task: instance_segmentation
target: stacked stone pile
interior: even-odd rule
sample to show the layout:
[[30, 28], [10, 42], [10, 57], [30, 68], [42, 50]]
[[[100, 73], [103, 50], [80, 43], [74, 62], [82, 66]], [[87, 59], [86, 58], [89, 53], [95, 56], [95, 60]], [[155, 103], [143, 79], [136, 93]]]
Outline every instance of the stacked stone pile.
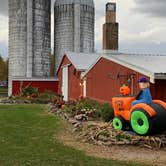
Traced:
[[68, 121], [68, 123], [72, 125], [73, 126], [71, 130], [73, 130], [73, 133], [78, 136], [78, 137], [81, 142], [85, 142], [97, 145], [103, 145], [107, 146], [118, 145], [125, 145], [130, 146], [128, 145], [143, 147], [151, 149], [155, 148], [156, 149], [165, 148], [166, 146], [166, 132], [159, 135], [149, 136], [139, 136], [134, 133], [135, 132], [129, 131], [121, 131], [113, 129], [111, 121], [110, 123], [105, 123], [101, 121], [88, 121], [88, 116], [85, 114], [78, 114], [72, 117], [70, 113], [66, 113], [62, 110], [58, 108], [53, 104], [50, 103], [48, 106], [49, 106], [49, 112], [59, 115]]

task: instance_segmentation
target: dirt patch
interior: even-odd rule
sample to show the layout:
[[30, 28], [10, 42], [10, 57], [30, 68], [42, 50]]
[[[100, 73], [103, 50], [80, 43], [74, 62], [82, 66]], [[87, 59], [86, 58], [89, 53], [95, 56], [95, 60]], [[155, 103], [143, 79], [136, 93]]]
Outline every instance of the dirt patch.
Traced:
[[66, 129], [62, 132], [57, 136], [56, 137], [59, 141], [65, 145], [70, 146], [76, 149], [83, 151], [88, 155], [103, 158], [117, 160], [137, 162], [138, 163], [147, 164], [153, 166], [165, 166], [166, 164], [166, 149], [158, 150], [151, 150], [143, 148], [132, 146], [124, 146], [126, 145], [120, 146], [111, 146], [95, 145], [87, 143], [81, 142], [80, 141], [76, 135], [76, 134], [72, 132], [72, 127], [67, 124], [63, 124], [65, 128]]

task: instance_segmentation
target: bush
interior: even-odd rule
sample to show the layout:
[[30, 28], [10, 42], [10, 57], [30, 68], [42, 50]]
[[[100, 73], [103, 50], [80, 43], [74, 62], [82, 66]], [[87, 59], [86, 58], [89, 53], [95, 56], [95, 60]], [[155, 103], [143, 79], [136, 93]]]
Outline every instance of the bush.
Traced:
[[98, 109], [95, 109], [94, 113], [95, 112], [94, 118], [96, 119], [99, 119], [100, 120], [102, 116], [102, 112], [100, 108], [96, 108]]
[[77, 110], [79, 110], [83, 109], [87, 111], [92, 110], [90, 111], [94, 111], [94, 117], [95, 119], [99, 119], [102, 118], [105, 122], [109, 122], [112, 118], [113, 120], [114, 115], [113, 110], [110, 104], [108, 103], [100, 103], [94, 100], [87, 98], [77, 101], [76, 105], [73, 107]]
[[105, 104], [101, 104], [101, 115], [102, 119], [106, 122], [108, 122], [114, 118], [114, 114], [113, 109], [110, 105], [111, 104], [106, 103]]
[[38, 92], [38, 88], [30, 87], [32, 86], [27, 86], [24, 90], [23, 88], [22, 94], [23, 92], [23, 96], [29, 96], [33, 94], [36, 94], [37, 96]]
[[82, 109], [86, 109], [87, 110], [92, 109], [96, 107], [97, 103], [96, 101], [88, 98], [85, 98], [81, 100], [78, 100], [76, 105], [77, 109], [81, 110]]

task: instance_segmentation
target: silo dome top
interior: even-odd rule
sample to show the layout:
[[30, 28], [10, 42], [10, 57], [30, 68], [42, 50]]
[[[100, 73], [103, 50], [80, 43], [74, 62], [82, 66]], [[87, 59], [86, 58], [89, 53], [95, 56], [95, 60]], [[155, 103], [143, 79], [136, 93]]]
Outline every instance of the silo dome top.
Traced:
[[77, 3], [89, 6], [94, 7], [94, 3], [93, 0], [56, 0], [55, 2], [55, 6], [63, 5], [68, 4], [73, 4]]

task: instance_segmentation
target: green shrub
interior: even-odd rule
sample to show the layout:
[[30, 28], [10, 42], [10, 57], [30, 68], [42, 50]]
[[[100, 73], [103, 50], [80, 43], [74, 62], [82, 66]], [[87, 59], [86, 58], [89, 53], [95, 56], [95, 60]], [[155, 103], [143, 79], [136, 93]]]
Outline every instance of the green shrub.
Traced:
[[83, 98], [85, 99], [79, 100], [77, 101], [76, 105], [77, 109], [80, 109], [78, 110], [83, 109], [88, 109], [86, 110], [91, 109], [92, 109], [96, 106], [97, 102], [94, 100], [87, 98]]
[[23, 96], [29, 96], [33, 94], [38, 94], [38, 88], [33, 87], [29, 86], [28, 86], [24, 89], [23, 90]]
[[100, 108], [98, 108], [94, 110], [95, 115], [94, 116], [95, 119], [101, 119], [102, 115], [102, 112]]
[[102, 118], [105, 122], [109, 122], [112, 118], [113, 120], [114, 115], [113, 108], [109, 105], [111, 104], [106, 103], [105, 104], [101, 104], [101, 114]]
[[66, 103], [65, 111], [68, 112], [70, 111], [72, 115], [73, 114], [74, 115], [80, 111], [81, 112], [82, 110], [86, 112], [87, 111], [93, 111], [94, 113], [93, 117], [92, 118], [92, 119], [96, 119], [101, 120], [101, 117], [104, 121], [109, 122], [112, 118], [113, 120], [114, 113], [113, 115], [113, 110], [110, 104], [106, 103], [103, 104], [91, 99], [87, 98], [81, 100], [79, 100], [75, 102], [70, 102]]
[[49, 99], [49, 100], [55, 96], [55, 93], [54, 93], [50, 91], [47, 91], [47, 89], [44, 93], [40, 93], [39, 96], [39, 98], [48, 99]]

